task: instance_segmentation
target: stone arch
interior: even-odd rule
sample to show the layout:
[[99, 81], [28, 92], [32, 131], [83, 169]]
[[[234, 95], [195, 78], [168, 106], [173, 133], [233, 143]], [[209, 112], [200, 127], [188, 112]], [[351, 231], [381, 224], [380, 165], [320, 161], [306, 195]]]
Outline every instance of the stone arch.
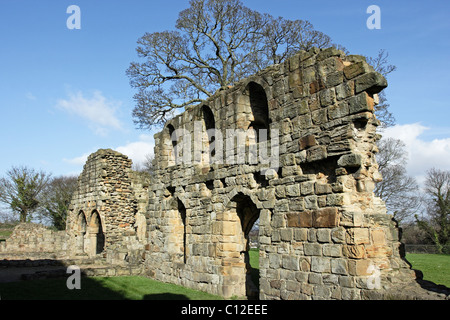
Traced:
[[172, 139], [172, 135], [174, 134], [175, 130], [174, 126], [170, 123], [165, 126], [166, 127], [163, 132], [163, 147], [165, 151], [165, 153], [167, 157], [167, 167], [169, 167], [175, 165], [176, 163], [175, 153], [176, 149], [177, 142]]
[[227, 195], [226, 199], [223, 204], [225, 208], [233, 208], [234, 206], [233, 201], [234, 197], [240, 194], [247, 196], [248, 196], [258, 209], [262, 209], [263, 208], [263, 204], [262, 203], [255, 194], [255, 193], [248, 189], [240, 186], [237, 186], [237, 187], [230, 191]]
[[215, 157], [216, 152], [215, 148], [216, 132], [216, 127], [215, 118], [213, 113], [210, 107], [206, 105], [201, 106], [202, 120], [202, 149], [204, 152], [203, 162], [207, 163], [211, 163], [213, 158]]
[[222, 263], [223, 285], [222, 292], [225, 297], [238, 296], [245, 296], [248, 298], [256, 298], [258, 294], [254, 276], [252, 280], [252, 269], [249, 262], [249, 233], [254, 223], [259, 217], [262, 207], [258, 199], [245, 189], [230, 193], [230, 200], [224, 203], [224, 211], [221, 232], [222, 239], [219, 248], [219, 253], [222, 258]]
[[89, 252], [92, 257], [103, 252], [105, 248], [105, 237], [104, 233], [103, 226], [100, 215], [97, 210], [94, 210], [91, 215], [89, 225], [90, 248]]
[[177, 199], [177, 208], [179, 216], [179, 218], [181, 221], [181, 228], [180, 232], [182, 235], [182, 241], [181, 245], [182, 245], [180, 252], [181, 251], [183, 255], [183, 263], [186, 264], [187, 258], [187, 246], [186, 239], [187, 235], [186, 228], [187, 227], [186, 222], [186, 215], [187, 213], [186, 208], [183, 203], [180, 199]]
[[180, 197], [172, 197], [169, 201], [170, 210], [168, 212], [168, 217], [170, 222], [169, 227], [170, 229], [169, 233], [171, 233], [167, 239], [167, 250], [169, 254], [173, 257], [173, 261], [180, 264], [186, 264], [188, 256], [187, 231], [187, 212], [186, 207]]
[[241, 103], [243, 103], [246, 110], [250, 111], [250, 116], [249, 120], [250, 122], [247, 128], [243, 129], [254, 129], [256, 134], [256, 141], [261, 142], [266, 140], [270, 138], [270, 125], [272, 121], [269, 114], [269, 100], [267, 96], [267, 89], [263, 88], [265, 87], [258, 82], [253, 79], [248, 82], [242, 94], [245, 99], [241, 99]]
[[75, 228], [76, 248], [75, 250], [76, 254], [84, 254], [85, 252], [85, 241], [87, 230], [87, 223], [86, 216], [83, 210], [80, 210], [77, 216], [76, 221]]

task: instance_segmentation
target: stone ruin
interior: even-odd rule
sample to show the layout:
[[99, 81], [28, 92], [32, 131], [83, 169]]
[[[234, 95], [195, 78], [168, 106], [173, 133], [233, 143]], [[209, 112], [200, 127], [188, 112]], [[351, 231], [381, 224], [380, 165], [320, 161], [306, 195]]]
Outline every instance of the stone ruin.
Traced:
[[[380, 135], [375, 132], [380, 123], [374, 116], [374, 106], [378, 103], [377, 93], [387, 86], [386, 79], [369, 65], [362, 56], [348, 55], [333, 48], [323, 50], [302, 51], [281, 64], [272, 66], [228, 88], [218, 90], [215, 95], [168, 121], [162, 131], [156, 134], [152, 175], [131, 171], [131, 159], [113, 150], [100, 150], [90, 156], [78, 181], [78, 187], [71, 202], [63, 244], [56, 247], [67, 257], [91, 257], [108, 266], [134, 267], [135, 273], [226, 297], [258, 297], [262, 299], [402, 299], [445, 298], [449, 292], [438, 294], [423, 288], [406, 259], [397, 224], [387, 212], [384, 203], [373, 194], [375, 183], [381, 180], [375, 156]], [[257, 219], [259, 223], [259, 293], [250, 276], [249, 253], [249, 233]], [[0, 252], [8, 252], [8, 246], [18, 249], [9, 240], [0, 247]]]

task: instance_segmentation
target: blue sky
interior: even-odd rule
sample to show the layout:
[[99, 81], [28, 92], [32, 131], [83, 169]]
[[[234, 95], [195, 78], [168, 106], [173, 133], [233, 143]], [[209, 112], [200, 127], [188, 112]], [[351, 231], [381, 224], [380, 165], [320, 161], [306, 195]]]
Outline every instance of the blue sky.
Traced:
[[[136, 40], [146, 32], [173, 30], [179, 12], [188, 7], [188, 1], [134, 0], [125, 1], [103, 0], [1, 0], [0, 5], [0, 146], [0, 176], [14, 165], [24, 165], [59, 175], [80, 173], [87, 155], [101, 148], [112, 148], [126, 154], [136, 162], [142, 161], [145, 155], [153, 152], [153, 132], [136, 130], [131, 117], [134, 92], [125, 73], [131, 61], [136, 60]], [[336, 1], [326, 0], [312, 1], [290, 0], [243, 0], [244, 4], [252, 9], [291, 19], [309, 20], [317, 29], [331, 36], [334, 42], [342, 44], [353, 54], [375, 56], [380, 49], [388, 50], [390, 63], [397, 66], [397, 71], [388, 76], [387, 97], [398, 125], [386, 131], [384, 135], [402, 138], [406, 142], [409, 155], [408, 173], [422, 180], [425, 171], [433, 165], [450, 171], [450, 134], [448, 93], [450, 86], [450, 1], [366, 1], [362, 0]], [[366, 27], [367, 7], [374, 4], [381, 8], [381, 30], [371, 30]], [[81, 8], [81, 30], [69, 30], [66, 25], [68, 7], [73, 4]]]

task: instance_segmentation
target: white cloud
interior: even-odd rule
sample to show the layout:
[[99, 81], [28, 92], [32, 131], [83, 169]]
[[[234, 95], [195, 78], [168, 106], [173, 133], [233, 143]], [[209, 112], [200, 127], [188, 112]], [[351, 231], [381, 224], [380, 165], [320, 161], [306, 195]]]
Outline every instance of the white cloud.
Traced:
[[125, 145], [115, 148], [115, 150], [127, 156], [132, 160], [134, 164], [139, 164], [143, 163], [148, 155], [153, 155], [154, 151], [154, 145], [153, 136], [143, 134], [139, 136], [139, 141], [130, 142]]
[[100, 91], [94, 91], [90, 98], [86, 98], [81, 91], [75, 93], [71, 92], [68, 93], [68, 99], [61, 99], [57, 101], [57, 108], [65, 111], [72, 115], [80, 117], [86, 120], [90, 128], [97, 134], [103, 136], [107, 134], [109, 129], [119, 130], [123, 130], [122, 125], [116, 114], [117, 109], [120, 107], [121, 103], [120, 101], [107, 100]]
[[450, 138], [446, 138], [427, 140], [423, 139], [424, 133], [432, 131], [431, 128], [426, 127], [417, 122], [412, 124], [398, 125], [385, 129], [382, 133], [384, 139], [385, 138], [390, 137], [402, 140], [406, 145], [406, 149], [408, 153], [408, 161], [407, 168], [408, 174], [416, 178], [419, 183], [421, 183], [425, 180], [426, 172], [429, 169], [433, 167], [443, 170], [450, 170]]
[[[138, 141], [129, 142], [124, 145], [113, 148], [112, 149], [121, 153], [125, 155], [134, 162], [132, 164], [141, 164], [145, 161], [148, 155], [153, 155], [154, 151], [154, 141], [152, 135], [141, 134]], [[92, 153], [97, 151], [93, 149], [93, 151], [85, 153], [80, 156], [69, 159], [64, 157], [63, 161], [68, 164], [82, 168], [86, 162], [88, 157]]]
[[27, 92], [26, 95], [25, 95], [27, 99], [33, 101], [37, 100], [37, 99], [31, 92]]
[[90, 154], [91, 153], [86, 153], [82, 155], [81, 156], [70, 159], [64, 158], [63, 161], [69, 164], [77, 166], [83, 166], [87, 160], [87, 159]]

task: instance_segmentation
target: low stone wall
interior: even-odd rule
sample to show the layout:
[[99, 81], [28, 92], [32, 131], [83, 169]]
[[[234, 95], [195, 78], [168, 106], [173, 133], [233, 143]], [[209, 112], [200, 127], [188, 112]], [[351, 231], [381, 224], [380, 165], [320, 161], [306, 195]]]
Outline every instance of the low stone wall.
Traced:
[[42, 225], [30, 223], [20, 223], [14, 230], [10, 237], [5, 241], [0, 243], [0, 253], [3, 258], [12, 258], [14, 259], [24, 254], [30, 255], [37, 255], [37, 257], [41, 257], [45, 255], [52, 255], [53, 257], [64, 256], [67, 250], [67, 235], [65, 231], [53, 231]]

